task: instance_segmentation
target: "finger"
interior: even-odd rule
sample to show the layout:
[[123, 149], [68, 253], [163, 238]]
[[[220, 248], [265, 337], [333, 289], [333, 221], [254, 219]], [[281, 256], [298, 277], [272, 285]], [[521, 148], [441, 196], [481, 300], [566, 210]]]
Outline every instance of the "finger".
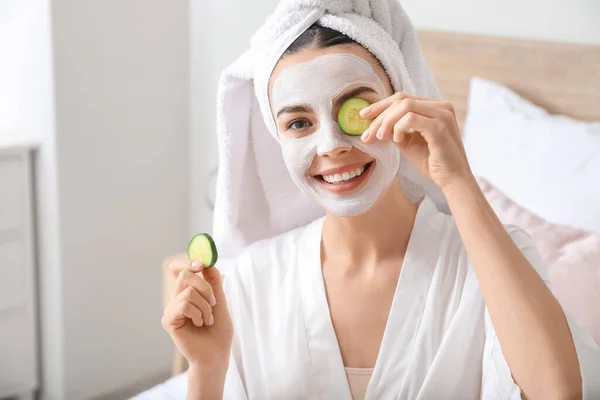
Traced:
[[197, 326], [202, 326], [204, 322], [203, 322], [201, 310], [197, 309], [197, 313], [191, 309], [186, 312], [185, 308], [194, 307], [191, 303], [178, 299], [174, 299], [167, 307], [164, 312], [162, 320], [162, 324], [165, 330], [170, 331], [177, 329], [184, 325], [188, 318], [192, 319], [192, 323]]
[[223, 288], [223, 281], [222, 276], [220, 272], [215, 266], [203, 270], [203, 276], [205, 281], [211, 286], [216, 299], [217, 307], [221, 306], [226, 307], [226, 299], [225, 294]]
[[382, 140], [393, 139], [393, 127], [398, 120], [406, 113], [412, 110], [420, 109], [422, 107], [416, 107], [416, 103], [420, 100], [408, 99], [403, 99], [401, 100], [394, 100], [382, 113], [378, 115], [370, 125], [367, 131], [362, 136], [363, 141], [366, 143], [371, 143], [377, 139]]
[[202, 312], [202, 316], [203, 320], [206, 325], [210, 326], [214, 324], [214, 319], [211, 305], [207, 302], [205, 298], [194, 288], [190, 286], [178, 295], [177, 301], [181, 302], [186, 301], [190, 303], [196, 307]]
[[216, 304], [216, 300], [213, 291], [212, 287], [206, 280], [199, 276], [194, 273], [188, 269], [185, 269], [180, 272], [177, 279], [176, 290], [176, 295], [182, 292], [185, 288], [190, 287], [194, 288], [212, 305]]
[[417, 113], [430, 118], [443, 118], [448, 117], [449, 112], [447, 108], [445, 107], [443, 102], [439, 101], [416, 100], [408, 98], [394, 102], [389, 108], [393, 113], [397, 113], [401, 115], [411, 112]]
[[388, 107], [395, 102], [400, 101], [407, 99], [421, 101], [442, 102], [438, 99], [434, 99], [412, 95], [402, 92], [398, 92], [393, 95], [374, 103], [360, 111], [360, 116], [364, 118], [371, 119], [375, 118], [383, 112]]
[[376, 140], [375, 135], [381, 125], [382, 120], [378, 118], [371, 122], [371, 123], [367, 129], [361, 136], [361, 140], [366, 143], [370, 143]]
[[[381, 140], [393, 140], [394, 130], [396, 123], [406, 115], [410, 113], [416, 114], [448, 123], [450, 122], [450, 112], [445, 108], [441, 106], [441, 102], [434, 102], [409, 99], [400, 100], [395, 102], [377, 118], [383, 120], [375, 136]], [[415, 126], [411, 128], [417, 129]]]
[[175, 281], [175, 286], [174, 295], [176, 296], [180, 294], [187, 286], [184, 279], [183, 273], [184, 269], [180, 271], [180, 272], [177, 276], [176, 283]]
[[405, 140], [407, 139], [408, 135], [413, 132], [403, 130], [403, 127], [399, 124], [395, 124], [393, 130], [393, 141], [398, 144], [400, 144]]
[[381, 132], [387, 129], [384, 125], [385, 125], [390, 123], [389, 118], [392, 114], [391, 106], [386, 109], [374, 119], [366, 130], [361, 137], [365, 143], [370, 143], [375, 141], [380, 133]]
[[406, 102], [414, 102], [415, 100], [406, 100], [397, 101], [393, 103], [381, 114], [377, 118], [379, 121], [379, 126], [377, 131], [373, 130], [372, 135], [374, 139], [385, 140], [392, 140], [394, 132], [393, 130], [396, 123], [406, 112]]
[[184, 269], [189, 269], [195, 272], [199, 272], [203, 269], [203, 265], [199, 262], [185, 259], [175, 259], [170, 262], [168, 266], [173, 275], [176, 276]]
[[[412, 135], [419, 134], [430, 144], [437, 137], [441, 135], [436, 134], [440, 128], [440, 124], [438, 120], [414, 113], [410, 112], [402, 117], [394, 126], [394, 132], [404, 132], [404, 135], [408, 136]], [[405, 138], [405, 136], [401, 136], [403, 140], [396, 143], [400, 144]], [[409, 133], [411, 129], [415, 131], [414, 133]]]
[[430, 100], [425, 98], [411, 95], [401, 92], [397, 92], [391, 96], [374, 103], [367, 107], [363, 108], [360, 112], [361, 117], [366, 118], [374, 118], [383, 112], [387, 108], [392, 104], [397, 101], [401, 101], [405, 99], [424, 100]]
[[178, 314], [186, 317], [192, 320], [193, 324], [197, 326], [197, 327], [201, 327], [204, 323], [202, 311], [197, 307], [191, 303], [187, 301], [181, 301], [177, 310]]

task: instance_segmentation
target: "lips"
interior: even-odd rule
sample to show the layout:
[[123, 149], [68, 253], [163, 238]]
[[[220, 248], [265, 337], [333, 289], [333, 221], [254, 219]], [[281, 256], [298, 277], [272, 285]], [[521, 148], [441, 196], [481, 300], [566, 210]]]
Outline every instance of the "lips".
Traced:
[[353, 191], [359, 187], [368, 180], [368, 177], [373, 169], [374, 160], [361, 166], [346, 168], [342, 168], [334, 170], [325, 171], [325, 175], [319, 175], [312, 177], [315, 179], [330, 192], [340, 194]]
[[341, 184], [346, 183], [358, 177], [363, 174], [368, 167], [369, 163], [365, 164], [365, 165], [346, 171], [339, 173], [326, 174], [320, 175], [323, 180], [328, 183], [333, 184]]

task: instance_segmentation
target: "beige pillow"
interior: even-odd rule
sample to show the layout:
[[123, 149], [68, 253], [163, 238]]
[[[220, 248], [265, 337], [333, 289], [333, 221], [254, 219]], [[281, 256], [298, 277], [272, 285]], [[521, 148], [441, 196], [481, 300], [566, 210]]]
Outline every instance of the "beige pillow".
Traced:
[[513, 224], [519, 226], [531, 235], [547, 266], [551, 279], [552, 291], [561, 304], [573, 317], [593, 338], [600, 346], [600, 234], [592, 233], [562, 225], [550, 223], [518, 205], [484, 179], [480, 178], [478, 180], [484, 194], [500, 219], [505, 224]]

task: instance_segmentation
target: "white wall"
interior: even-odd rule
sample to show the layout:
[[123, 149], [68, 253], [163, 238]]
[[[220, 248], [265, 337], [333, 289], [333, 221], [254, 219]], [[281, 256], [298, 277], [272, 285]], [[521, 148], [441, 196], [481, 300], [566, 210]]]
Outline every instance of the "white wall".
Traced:
[[[2, 0], [0, 4], [0, 135], [18, 135], [21, 141], [27, 142], [36, 140], [43, 135], [40, 131], [32, 128], [31, 117], [39, 111], [40, 104], [46, 104], [39, 101], [34, 94], [34, 88], [39, 90], [41, 77], [49, 68], [49, 53], [47, 47], [49, 45], [47, 1], [41, 0]], [[45, 101], [52, 98], [44, 97]]]
[[45, 392], [45, 399], [88, 399], [164, 374], [169, 370], [173, 347], [160, 324], [162, 312], [160, 263], [165, 256], [182, 251], [188, 238], [189, 40], [188, 1], [135, 0], [80, 1], [76, 0], [54, 0], [52, 4], [53, 50], [55, 77], [57, 175], [60, 223], [59, 228], [61, 259], [57, 288], [62, 296], [63, 379], [52, 392]]
[[64, 358], [60, 250], [57, 176], [55, 144], [52, 54], [49, 19], [50, 11], [49, 0], [3, 0], [0, 6], [0, 133], [4, 139], [10, 134], [12, 142], [35, 143], [37, 147], [35, 168], [37, 197], [36, 216], [38, 243], [37, 265], [39, 282], [40, 324], [41, 342], [43, 355], [40, 359], [42, 373], [40, 380], [47, 393], [52, 393], [51, 399], [64, 399]]
[[24, 68], [27, 64], [31, 54], [28, 50], [30, 41], [33, 34], [33, 24], [35, 20], [35, 10], [31, 2], [20, 2], [16, 0], [6, 0], [0, 4], [0, 61], [0, 117], [0, 135], [5, 135], [18, 129], [22, 97], [20, 92], [25, 80]]
[[[249, 46], [249, 38], [276, 6], [277, 0], [248, 1], [244, 0], [223, 0], [211, 2], [197, 0], [192, 2], [192, 42], [193, 46], [192, 71], [192, 135], [191, 152], [194, 164], [191, 172], [192, 192], [192, 231], [210, 230], [212, 214], [201, 200], [201, 196], [206, 190], [206, 178], [209, 171], [217, 165], [215, 127], [215, 105], [217, 81], [220, 71], [244, 51]], [[420, 28], [560, 41], [600, 44], [600, 0], [452, 0], [403, 0], [402, 3], [416, 27]]]

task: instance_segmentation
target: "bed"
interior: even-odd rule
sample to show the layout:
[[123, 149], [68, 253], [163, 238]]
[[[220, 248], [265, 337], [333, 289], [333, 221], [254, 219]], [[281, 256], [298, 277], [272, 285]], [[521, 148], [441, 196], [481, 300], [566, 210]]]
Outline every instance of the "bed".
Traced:
[[[473, 76], [479, 76], [502, 84], [552, 113], [561, 114], [583, 121], [600, 121], [600, 46], [594, 46], [518, 39], [422, 30], [419, 35], [423, 51], [440, 87], [443, 97], [454, 105], [460, 125], [464, 126], [468, 102], [470, 81]], [[173, 357], [172, 379], [139, 395], [134, 399], [181, 399], [185, 397], [185, 361], [176, 350]], [[172, 297], [173, 278], [166, 268], [172, 257], [185, 257], [185, 253], [165, 258], [163, 265], [165, 303]]]

